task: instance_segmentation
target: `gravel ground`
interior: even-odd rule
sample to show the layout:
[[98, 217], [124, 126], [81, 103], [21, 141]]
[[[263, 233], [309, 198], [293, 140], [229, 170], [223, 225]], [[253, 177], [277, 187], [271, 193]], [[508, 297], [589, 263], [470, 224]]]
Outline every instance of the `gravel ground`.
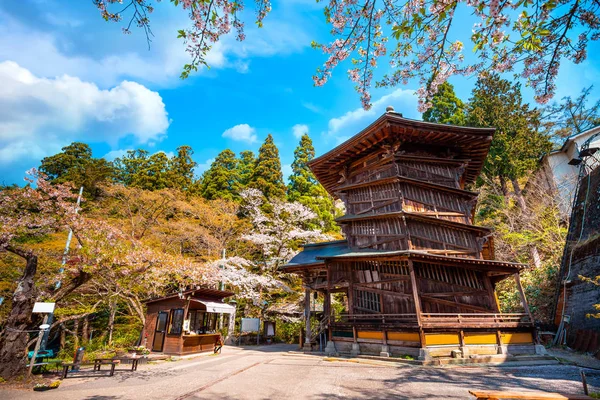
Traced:
[[[366, 399], [370, 398], [387, 399], [469, 399], [468, 389], [509, 389], [555, 391], [567, 393], [582, 393], [579, 367], [563, 365], [516, 367], [449, 367], [439, 368], [390, 365], [366, 361], [359, 363], [350, 362], [326, 361], [321, 357], [287, 353], [295, 347], [279, 345], [246, 348], [226, 347], [220, 356], [205, 356], [173, 362], [141, 366], [137, 372], [119, 371], [112, 377], [104, 376], [67, 378], [58, 389], [42, 393], [19, 390], [0, 390], [0, 399], [56, 399], [65, 400], [168, 399], [172, 400], [197, 399], [324, 399], [349, 398]], [[600, 370], [585, 369], [591, 391], [600, 391]]]

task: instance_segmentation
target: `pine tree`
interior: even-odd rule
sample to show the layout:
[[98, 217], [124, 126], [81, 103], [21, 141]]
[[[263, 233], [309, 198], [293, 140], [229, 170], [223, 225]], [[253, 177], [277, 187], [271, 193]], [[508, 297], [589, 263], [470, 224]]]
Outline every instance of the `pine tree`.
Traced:
[[64, 147], [61, 152], [52, 156], [46, 157], [42, 160], [39, 170], [47, 175], [50, 180], [54, 183], [63, 183], [70, 182], [77, 188], [84, 186], [84, 193], [87, 198], [95, 198], [99, 193], [98, 185], [112, 180], [115, 172], [112, 164], [102, 158], [98, 159], [92, 157], [92, 150], [86, 143], [74, 142], [69, 145]]
[[310, 195], [313, 189], [317, 184], [316, 179], [308, 166], [308, 162], [314, 158], [315, 153], [312, 141], [306, 132], [301, 138], [300, 142], [294, 153], [294, 160], [292, 164], [292, 174], [289, 178], [290, 182], [288, 186], [288, 197], [289, 201], [297, 201], [300, 197]]
[[205, 198], [209, 200], [219, 199], [236, 200], [239, 198], [239, 184], [238, 165], [239, 161], [231, 150], [226, 149], [219, 154], [208, 170], [204, 173], [200, 187], [200, 194]]
[[255, 169], [256, 159], [255, 154], [249, 150], [241, 151], [238, 166], [239, 188], [240, 192], [247, 187], [248, 187]]
[[177, 154], [170, 159], [170, 173], [172, 182], [169, 184], [173, 187], [175, 187], [181, 190], [189, 190], [195, 182], [194, 174], [194, 170], [197, 164], [192, 158], [193, 150], [190, 146], [181, 146], [177, 148]]
[[423, 121], [432, 122], [462, 126], [465, 125], [465, 105], [455, 94], [453, 85], [447, 82], [444, 82], [439, 86], [438, 91], [434, 96], [431, 102], [434, 105], [423, 114]]
[[308, 207], [319, 216], [315, 221], [307, 221], [307, 228], [311, 229], [320, 228], [326, 232], [339, 231], [339, 227], [335, 223], [334, 219], [335, 209], [332, 198], [323, 187], [318, 182], [307, 164], [314, 158], [315, 153], [312, 141], [307, 133], [301, 137], [300, 143], [294, 152], [294, 161], [292, 164], [292, 174], [289, 178], [290, 182], [288, 186], [288, 201], [296, 201]]
[[[540, 131], [539, 111], [535, 109], [531, 110], [528, 104], [523, 104], [519, 83], [514, 84], [502, 78], [497, 74], [481, 74], [473, 90], [468, 109], [467, 121], [470, 126], [485, 127], [495, 127], [496, 131], [483, 170], [488, 182], [499, 182], [504, 199], [502, 203], [506, 206], [510, 198], [514, 197], [521, 212], [519, 219], [520, 223], [526, 223], [531, 216], [519, 180], [537, 169], [540, 157], [551, 149], [551, 143], [547, 135]], [[539, 268], [542, 262], [536, 243], [534, 241], [529, 247], [529, 252], [532, 263]], [[512, 196], [508, 187], [508, 182], [512, 183], [513, 191]]]
[[285, 196], [286, 188], [283, 181], [283, 177], [278, 149], [274, 143], [272, 135], [270, 133], [261, 147], [260, 147], [254, 171], [250, 182], [249, 187], [261, 190], [267, 199], [276, 198], [283, 199]]

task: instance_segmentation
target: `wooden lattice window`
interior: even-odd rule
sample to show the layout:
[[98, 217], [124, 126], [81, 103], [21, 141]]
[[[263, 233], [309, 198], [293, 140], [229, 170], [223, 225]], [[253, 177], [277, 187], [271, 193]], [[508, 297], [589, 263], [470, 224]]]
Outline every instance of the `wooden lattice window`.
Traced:
[[360, 290], [355, 290], [355, 302], [360, 311], [372, 312], [379, 313], [381, 312], [381, 300], [379, 294], [373, 293], [368, 291]]

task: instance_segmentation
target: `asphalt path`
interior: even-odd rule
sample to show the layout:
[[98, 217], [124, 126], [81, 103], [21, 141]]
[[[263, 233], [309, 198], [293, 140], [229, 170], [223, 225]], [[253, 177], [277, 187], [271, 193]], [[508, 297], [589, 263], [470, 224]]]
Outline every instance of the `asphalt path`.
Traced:
[[[351, 399], [469, 399], [468, 389], [491, 390], [509, 389], [555, 391], [582, 394], [579, 367], [560, 365], [517, 367], [467, 367], [441, 368], [419, 367], [364, 360], [359, 363], [343, 361], [327, 361], [321, 357], [290, 353], [296, 346], [274, 345], [242, 348], [225, 346], [221, 355], [205, 355], [200, 357], [151, 365], [141, 365], [136, 372], [127, 371], [124, 366], [112, 376], [76, 374], [63, 381], [60, 388], [46, 392], [37, 392], [21, 390], [0, 390], [0, 399], [117, 400], [127, 399], [170, 400], [220, 399]], [[600, 391], [600, 371], [587, 368], [586, 373], [591, 390]]]

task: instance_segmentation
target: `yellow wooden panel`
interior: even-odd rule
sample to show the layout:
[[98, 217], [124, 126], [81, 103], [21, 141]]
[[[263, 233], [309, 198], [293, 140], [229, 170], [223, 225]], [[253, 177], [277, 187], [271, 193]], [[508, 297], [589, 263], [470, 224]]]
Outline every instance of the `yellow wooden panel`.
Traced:
[[446, 334], [426, 334], [425, 336], [426, 346], [437, 345], [459, 345], [460, 342], [458, 333], [448, 333]]
[[392, 340], [408, 342], [420, 342], [420, 340], [419, 333], [413, 332], [388, 332], [387, 335], [388, 340]]
[[464, 341], [466, 345], [479, 345], [492, 344], [496, 344], [496, 334], [490, 333], [484, 333], [464, 332]]
[[382, 332], [372, 331], [358, 331], [357, 336], [362, 339], [375, 339], [382, 340], [383, 336]]
[[533, 339], [531, 332], [518, 332], [520, 333], [503, 332], [501, 335], [501, 339], [503, 344], [533, 344]]

